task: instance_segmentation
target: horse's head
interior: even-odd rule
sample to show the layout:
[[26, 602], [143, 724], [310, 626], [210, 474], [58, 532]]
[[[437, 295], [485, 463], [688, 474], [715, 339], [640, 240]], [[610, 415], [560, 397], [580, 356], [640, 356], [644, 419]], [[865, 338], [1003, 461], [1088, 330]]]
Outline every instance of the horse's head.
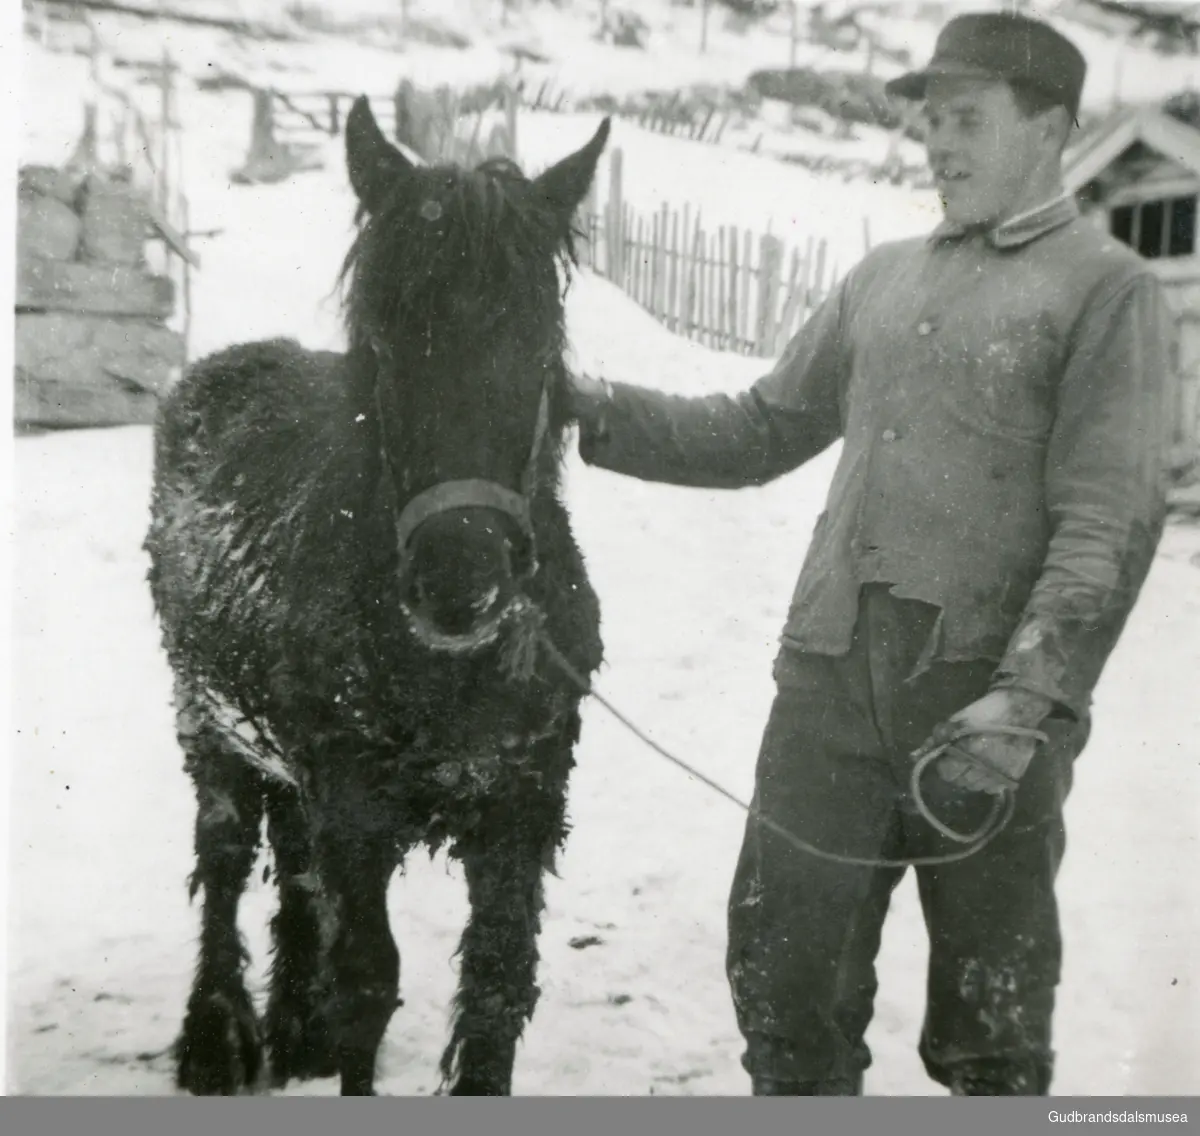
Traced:
[[562, 278], [573, 262], [573, 221], [587, 192], [610, 129], [607, 118], [586, 146], [530, 180], [513, 163], [491, 160], [472, 170], [415, 164], [384, 138], [364, 98], [359, 98], [345, 123], [348, 172], [364, 221], [345, 264], [350, 278], [347, 306], [351, 354], [374, 379], [373, 406], [385, 471], [395, 487], [402, 598], [413, 631], [427, 646], [463, 652], [490, 642], [519, 595], [522, 578], [538, 569], [531, 510], [534, 490], [552, 488], [567, 420], [562, 358], [565, 346]]

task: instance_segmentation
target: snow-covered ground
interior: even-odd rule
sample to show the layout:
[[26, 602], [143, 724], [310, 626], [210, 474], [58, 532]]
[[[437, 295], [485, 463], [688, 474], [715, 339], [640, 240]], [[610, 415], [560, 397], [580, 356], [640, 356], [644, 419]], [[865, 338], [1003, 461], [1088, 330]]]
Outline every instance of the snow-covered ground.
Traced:
[[[12, 790], [9, 889], [9, 1091], [33, 1094], [159, 1094], [171, 1092], [167, 1057], [190, 981], [197, 913], [187, 902], [192, 800], [173, 735], [169, 680], [143, 579], [150, 431], [131, 428], [18, 438], [15, 443]], [[549, 896], [541, 975], [544, 997], [519, 1056], [515, 1092], [540, 1095], [745, 1094], [747, 1086], [723, 970], [725, 898], [744, 820], [737, 809], [648, 750], [595, 703], [589, 703], [570, 800], [574, 832]], [[1200, 529], [1173, 524], [1129, 628], [1098, 690], [1095, 737], [1082, 759], [1068, 811], [1069, 847], [1060, 889], [1068, 954], [1058, 1019], [1059, 1094], [1193, 1093], [1200, 1090], [1197, 834], [1200, 817], [1200, 711], [1192, 690], [1200, 665]], [[716, 494], [637, 483], [569, 462], [567, 498], [603, 604], [607, 657], [600, 689], [658, 740], [747, 800], [757, 745], [771, 696], [770, 663], [789, 594], [837, 456], [836, 450], [767, 488]], [[324, 168], [275, 187], [231, 187], [226, 174], [244, 158], [249, 112], [243, 95], [186, 92], [182, 102], [193, 226], [224, 231], [199, 247], [205, 262], [195, 281], [193, 354], [253, 337], [288, 333], [315, 347], [341, 342], [332, 283], [349, 234], [352, 207], [336, 143]], [[638, 205], [688, 201], [720, 221], [828, 237], [844, 269], [861, 251], [861, 216], [869, 212], [876, 239], [924, 230], [934, 220], [927, 199], [890, 187], [831, 181], [745, 153], [660, 139], [618, 122], [613, 141], [625, 151], [626, 195]], [[382, 1058], [381, 1092], [408, 1095], [432, 1090], [455, 974], [450, 960], [466, 913], [461, 874], [443, 860], [415, 857], [390, 892], [406, 1004], [394, 1017]], [[583, 273], [568, 297], [574, 363], [590, 371], [679, 391], [740, 388], [770, 363], [714, 353], [672, 336], [607, 283]], [[916, 1057], [927, 950], [912, 878], [901, 884], [884, 937], [869, 1094], [935, 1094]], [[60, 161], [77, 137], [83, 60], [26, 49], [22, 160]], [[597, 117], [530, 115], [521, 120], [522, 157], [540, 167], [586, 140]], [[260, 981], [272, 891], [256, 881], [242, 907]], [[203, 37], [175, 41], [197, 66]], [[579, 952], [569, 942], [580, 934], [602, 940]], [[332, 1080], [290, 1091], [332, 1094]]]

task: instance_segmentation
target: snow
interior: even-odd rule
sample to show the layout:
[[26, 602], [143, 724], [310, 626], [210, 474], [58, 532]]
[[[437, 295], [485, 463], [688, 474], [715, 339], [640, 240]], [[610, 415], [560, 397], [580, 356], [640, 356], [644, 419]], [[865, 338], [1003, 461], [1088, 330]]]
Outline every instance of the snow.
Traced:
[[[170, 1094], [167, 1056], [191, 981], [198, 911], [187, 902], [193, 803], [173, 733], [169, 678], [144, 579], [151, 431], [135, 427], [16, 438], [14, 442], [13, 711], [9, 861], [9, 1090], [29, 1094]], [[741, 811], [650, 751], [595, 702], [588, 702], [571, 794], [572, 836], [549, 894], [542, 946], [542, 1001], [519, 1054], [514, 1091], [534, 1095], [744, 1095], [748, 1088], [723, 969], [725, 899], [742, 833]], [[1199, 712], [1191, 688], [1200, 666], [1200, 529], [1172, 524], [1140, 602], [1097, 693], [1096, 727], [1067, 806], [1068, 850], [1059, 888], [1067, 953], [1057, 1024], [1058, 1094], [1189, 1094], [1200, 1090], [1200, 1006], [1194, 948], [1200, 915], [1196, 860], [1200, 813]], [[645, 484], [568, 462], [566, 495], [603, 607], [607, 660], [598, 689], [651, 736], [746, 801], [771, 693], [770, 664], [792, 586], [837, 457], [836, 446], [803, 469], [762, 489], [718, 493]], [[193, 355], [256, 336], [292, 335], [314, 348], [341, 344], [334, 279], [350, 233], [352, 206], [336, 141], [323, 168], [274, 187], [232, 187], [226, 175], [244, 156], [250, 112], [244, 95], [185, 92], [182, 103], [193, 227], [224, 231], [199, 245], [204, 267], [195, 277]], [[875, 239], [924, 231], [934, 220], [925, 197], [892, 187], [828, 179], [740, 151], [659, 138], [618, 121], [612, 142], [625, 152], [626, 197], [640, 208], [687, 201], [714, 222], [772, 229], [790, 241], [826, 235], [843, 270], [861, 253], [862, 215], [869, 214]], [[467, 910], [460, 872], [442, 858], [414, 857], [389, 893], [406, 1003], [394, 1016], [381, 1059], [380, 1092], [398, 1095], [431, 1092], [456, 976], [451, 959]], [[583, 272], [567, 297], [573, 364], [588, 371], [679, 392], [741, 389], [771, 362], [718, 354], [671, 335], [608, 283]], [[899, 887], [884, 935], [868, 1094], [939, 1095], [916, 1059], [927, 948], [912, 876]], [[22, 160], [60, 161], [75, 140], [86, 61], [26, 46]], [[521, 118], [522, 157], [536, 169], [586, 141], [599, 116], [526, 115]], [[241, 909], [260, 990], [272, 890], [255, 875]], [[368, 56], [389, 87], [398, 67], [377, 49], [347, 46], [331, 71]], [[667, 85], [679, 73], [637, 54], [626, 81]], [[219, 46], [214, 37], [176, 35], [173, 46], [194, 64]], [[333, 1094], [333, 1080], [289, 1090], [291, 1094]], [[463, 1], [441, 9], [464, 18], [485, 8]], [[581, 951], [569, 945], [580, 934], [602, 939]], [[594, 46], [615, 72], [615, 51]], [[443, 53], [422, 54], [431, 73]]]

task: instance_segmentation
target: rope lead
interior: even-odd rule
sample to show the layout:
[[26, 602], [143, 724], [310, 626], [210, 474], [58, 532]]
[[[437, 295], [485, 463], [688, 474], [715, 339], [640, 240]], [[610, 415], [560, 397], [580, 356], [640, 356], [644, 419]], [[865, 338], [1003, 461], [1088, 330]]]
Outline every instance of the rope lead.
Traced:
[[902, 859], [876, 859], [848, 856], [823, 850], [803, 840], [667, 750], [643, 732], [603, 696], [594, 690], [591, 685], [562, 654], [543, 628], [538, 627], [537, 636], [556, 666], [586, 695], [593, 697], [638, 738], [660, 755], [736, 805], [794, 848], [825, 860], [855, 866], [898, 868], [944, 865], [962, 861], [976, 854], [993, 841], [1010, 823], [1016, 807], [1015, 791], [1009, 787], [996, 797], [988, 819], [975, 833], [959, 834], [935, 817], [926, 804], [920, 789], [920, 779], [929, 765], [943, 755], [960, 737], [983, 732], [1034, 737], [1044, 742], [1048, 737], [1040, 731], [1017, 727], [996, 727], [985, 730], [964, 731], [932, 750], [915, 763], [910, 780], [910, 788], [916, 808], [922, 817], [941, 834], [956, 842], [970, 845], [962, 851], [943, 855]]

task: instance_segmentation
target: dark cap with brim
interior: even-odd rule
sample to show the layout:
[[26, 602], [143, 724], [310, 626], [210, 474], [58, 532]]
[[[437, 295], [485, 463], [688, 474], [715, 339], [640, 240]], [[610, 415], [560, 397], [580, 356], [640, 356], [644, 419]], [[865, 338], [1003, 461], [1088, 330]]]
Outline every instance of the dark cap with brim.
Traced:
[[932, 60], [924, 69], [905, 74], [885, 84], [886, 93], [910, 99], [924, 99], [928, 80], [940, 76], [998, 80], [1026, 85], [1064, 105], [1073, 116], [1077, 115], [1087, 64], [1077, 47], [1048, 24], [1019, 15], [1003, 13], [963, 14], [949, 21], [938, 36]]

